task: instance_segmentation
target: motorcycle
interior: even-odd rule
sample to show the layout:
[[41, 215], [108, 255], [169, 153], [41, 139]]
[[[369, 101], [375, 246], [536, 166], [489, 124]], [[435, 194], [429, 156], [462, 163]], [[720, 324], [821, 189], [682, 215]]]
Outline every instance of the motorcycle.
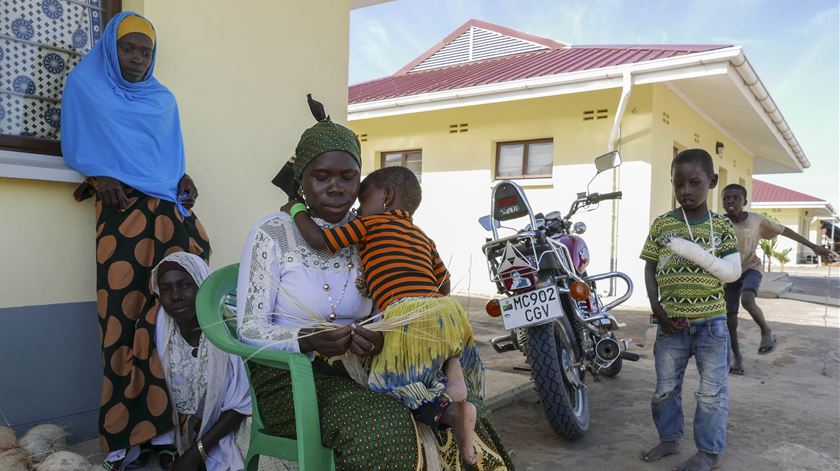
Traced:
[[[508, 334], [492, 339], [493, 348], [500, 353], [518, 350], [524, 354], [531, 369], [531, 375], [545, 414], [555, 432], [569, 440], [579, 439], [587, 430], [590, 422], [588, 397], [585, 376], [587, 371], [597, 383], [601, 376], [614, 377], [622, 369], [622, 360], [637, 361], [640, 355], [627, 351], [629, 339], [619, 341], [613, 332], [623, 326], [610, 311], [631, 297], [634, 284], [626, 274], [615, 271], [593, 275], [586, 274], [591, 255], [582, 236], [587, 227], [581, 222], [573, 224], [572, 217], [580, 210], [592, 207], [603, 201], [621, 199], [622, 192], [600, 194], [587, 192], [579, 193], [565, 216], [556, 210], [545, 215], [534, 213], [521, 186], [510, 180], [497, 183], [492, 191], [490, 214], [479, 221], [492, 235], [482, 247], [491, 277], [503, 299], [491, 299], [484, 308], [491, 317], [501, 317]], [[626, 283], [626, 292], [605, 305], [596, 291], [596, 281], [620, 279]], [[596, 175], [621, 165], [621, 157], [614, 150], [595, 159]], [[528, 216], [530, 224], [506, 238], [498, 235], [503, 222]]]

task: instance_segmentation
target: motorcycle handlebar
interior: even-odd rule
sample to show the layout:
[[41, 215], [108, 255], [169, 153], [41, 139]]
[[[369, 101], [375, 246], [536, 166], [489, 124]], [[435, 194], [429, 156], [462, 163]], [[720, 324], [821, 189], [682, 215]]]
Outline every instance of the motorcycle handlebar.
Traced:
[[623, 193], [620, 191], [616, 191], [618, 192], [614, 192], [602, 194], [593, 194], [588, 197], [589, 201], [596, 203], [604, 200], [621, 199]]

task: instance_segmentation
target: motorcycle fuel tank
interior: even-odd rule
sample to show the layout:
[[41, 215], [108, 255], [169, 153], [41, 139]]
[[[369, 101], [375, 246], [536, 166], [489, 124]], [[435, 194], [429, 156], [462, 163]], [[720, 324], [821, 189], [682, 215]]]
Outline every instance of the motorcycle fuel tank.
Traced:
[[572, 258], [573, 265], [578, 273], [583, 273], [586, 269], [590, 260], [590, 256], [587, 245], [582, 237], [574, 234], [569, 235], [562, 235], [554, 239], [566, 246]]

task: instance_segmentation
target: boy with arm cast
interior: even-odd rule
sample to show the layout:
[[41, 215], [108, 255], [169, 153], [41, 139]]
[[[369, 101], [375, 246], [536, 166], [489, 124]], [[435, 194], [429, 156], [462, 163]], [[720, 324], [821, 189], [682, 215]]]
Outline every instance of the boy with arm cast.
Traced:
[[694, 355], [700, 377], [700, 384], [695, 396], [697, 403], [693, 427], [697, 453], [673, 469], [680, 471], [706, 471], [719, 467], [726, 440], [726, 429], [728, 418], [728, 396], [729, 342], [722, 283], [736, 280], [740, 271], [740, 260], [737, 252], [734, 232], [730, 220], [709, 211], [706, 201], [708, 191], [717, 185], [711, 156], [703, 149], [690, 149], [680, 153], [673, 161], [671, 171], [674, 191], [680, 207], [655, 219], [640, 257], [646, 261], [645, 278], [647, 292], [653, 313], [659, 325], [654, 351], [657, 380], [651, 406], [660, 441], [658, 445], [642, 453], [642, 461], [651, 462], [679, 452], [679, 441], [683, 434], [682, 387], [684, 375], [689, 359]]

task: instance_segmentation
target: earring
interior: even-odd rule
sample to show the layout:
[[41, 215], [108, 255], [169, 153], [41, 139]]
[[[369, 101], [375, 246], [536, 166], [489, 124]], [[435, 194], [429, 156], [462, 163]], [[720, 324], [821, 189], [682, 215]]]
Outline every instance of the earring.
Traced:
[[302, 188], [299, 188], [298, 193], [302, 202], [306, 205], [307, 209], [309, 209], [309, 205], [307, 201], [306, 197], [302, 190]]
[[388, 207], [387, 205], [383, 203], [383, 211], [388, 211]]

